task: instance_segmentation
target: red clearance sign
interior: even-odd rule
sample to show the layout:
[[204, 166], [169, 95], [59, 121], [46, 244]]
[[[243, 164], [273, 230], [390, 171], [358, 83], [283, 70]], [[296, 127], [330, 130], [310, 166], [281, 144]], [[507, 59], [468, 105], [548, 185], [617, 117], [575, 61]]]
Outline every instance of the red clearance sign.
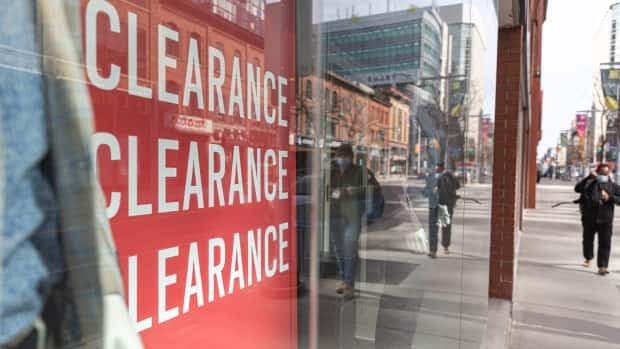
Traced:
[[111, 223], [126, 288], [128, 308], [147, 348], [213, 347], [218, 348], [296, 348], [296, 257], [294, 188], [295, 178], [294, 123], [295, 80], [294, 1], [213, 1], [181, 0], [124, 1], [82, 0], [82, 16], [85, 68], [96, 118], [96, 133], [93, 138], [99, 175], [106, 197], [108, 217]]

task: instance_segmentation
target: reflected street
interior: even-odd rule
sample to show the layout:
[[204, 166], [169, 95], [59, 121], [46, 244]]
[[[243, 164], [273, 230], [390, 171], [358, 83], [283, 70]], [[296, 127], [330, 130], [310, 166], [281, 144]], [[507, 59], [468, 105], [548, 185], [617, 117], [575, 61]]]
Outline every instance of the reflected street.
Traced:
[[386, 181], [382, 183], [386, 201], [385, 213], [382, 219], [368, 227], [360, 242], [360, 264], [356, 286], [357, 296], [352, 300], [346, 301], [334, 292], [338, 284], [336, 269], [332, 269], [334, 275], [326, 275], [321, 279], [320, 314], [319, 324], [322, 335], [321, 348], [328, 348], [475, 348], [479, 347], [486, 322], [488, 280], [488, 199], [489, 187], [485, 185], [469, 185], [459, 191], [460, 196], [467, 192], [467, 198], [477, 198], [481, 203], [458, 200], [454, 214], [453, 241], [449, 255], [439, 254], [437, 259], [431, 259], [425, 254], [411, 252], [409, 240], [413, 238], [413, 232], [421, 227], [428, 233], [428, 208], [427, 199], [420, 195], [425, 181], [421, 179]]

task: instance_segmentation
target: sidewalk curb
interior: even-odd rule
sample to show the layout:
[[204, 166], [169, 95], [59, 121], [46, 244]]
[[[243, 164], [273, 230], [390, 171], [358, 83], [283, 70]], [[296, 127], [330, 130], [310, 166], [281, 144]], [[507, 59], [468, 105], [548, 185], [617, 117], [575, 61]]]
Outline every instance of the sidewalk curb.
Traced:
[[507, 300], [495, 298], [489, 298], [488, 315], [486, 331], [480, 347], [482, 349], [493, 349], [510, 348], [510, 344], [512, 327], [512, 302]]

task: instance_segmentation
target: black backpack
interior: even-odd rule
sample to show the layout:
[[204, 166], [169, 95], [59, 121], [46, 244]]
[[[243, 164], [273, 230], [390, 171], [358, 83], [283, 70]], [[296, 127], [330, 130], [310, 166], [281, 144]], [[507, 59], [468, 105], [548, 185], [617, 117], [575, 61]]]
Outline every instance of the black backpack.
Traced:
[[460, 184], [458, 180], [449, 172], [446, 173], [441, 175], [438, 180], [437, 187], [438, 187], [439, 203], [443, 205], [454, 205], [458, 197], [455, 192], [460, 188]]
[[368, 224], [371, 224], [383, 216], [385, 204], [385, 200], [381, 186], [372, 171], [368, 169], [368, 179], [367, 183], [370, 196], [366, 198], [366, 215]]
[[586, 182], [583, 191], [580, 195], [578, 199], [573, 202], [578, 203], [582, 212], [584, 209], [593, 208], [600, 206], [601, 199], [600, 194], [597, 190], [592, 190], [595, 189], [596, 179], [592, 178], [592, 179]]

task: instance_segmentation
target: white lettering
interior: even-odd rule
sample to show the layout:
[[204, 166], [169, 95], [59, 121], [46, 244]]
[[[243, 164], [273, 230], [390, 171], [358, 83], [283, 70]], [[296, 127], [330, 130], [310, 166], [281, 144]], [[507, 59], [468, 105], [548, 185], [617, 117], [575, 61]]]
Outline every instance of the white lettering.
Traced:
[[250, 120], [252, 116], [252, 108], [253, 106], [256, 116], [256, 120], [260, 121], [261, 117], [260, 86], [261, 86], [260, 81], [261, 72], [260, 67], [256, 66], [256, 73], [254, 73], [254, 67], [251, 63], [247, 63], [247, 104], [248, 111], [247, 115]]
[[[277, 232], [275, 226], [271, 225], [267, 227], [265, 232], [264, 245], [264, 253], [265, 271], [265, 275], [269, 278], [273, 277], [276, 273], [277, 269], [277, 266], [275, 258], [272, 259], [270, 264], [269, 251], [269, 245], [270, 241], [276, 241], [276, 236]], [[271, 240], [269, 237], [271, 234]]]
[[166, 152], [169, 150], [178, 150], [178, 140], [160, 139], [158, 143], [158, 211], [162, 213], [179, 211], [179, 205], [177, 201], [166, 201], [167, 192], [166, 179], [176, 177], [177, 173], [177, 169], [173, 167], [166, 167]]
[[[182, 313], [187, 313], [189, 310], [191, 296], [196, 295], [198, 308], [204, 305], [204, 297], [198, 253], [198, 245], [196, 242], [192, 242], [189, 246], [189, 251], [186, 278], [183, 307]], [[196, 282], [192, 283], [193, 279]]]
[[[220, 238], [209, 239], [209, 251], [208, 278], [208, 301], [213, 303], [214, 299], [214, 295], [215, 279], [217, 279], [217, 286], [218, 290], [219, 298], [223, 298], [225, 295], [224, 286], [222, 276], [222, 272], [224, 268], [225, 260], [225, 247], [224, 240]], [[216, 266], [215, 261], [215, 250], [217, 247], [220, 251], [220, 257], [219, 262]]]
[[270, 184], [269, 175], [269, 167], [276, 164], [276, 157], [274, 149], [267, 149], [265, 153], [264, 164], [264, 187], [265, 197], [267, 201], [272, 201], [275, 199], [276, 191], [276, 184]]
[[179, 99], [177, 94], [168, 92], [166, 90], [166, 68], [176, 68], [177, 64], [176, 59], [167, 56], [166, 47], [166, 41], [169, 40], [178, 42], [179, 38], [179, 34], [178, 32], [163, 25], [159, 24], [158, 27], [158, 96], [160, 101], [162, 101], [174, 104], [178, 104]]
[[241, 75], [240, 61], [238, 56], [234, 56], [233, 60], [232, 81], [230, 88], [229, 107], [229, 115], [234, 115], [234, 110], [235, 104], [239, 109], [239, 114], [241, 118], [245, 117], [244, 111], [242, 91]]
[[[185, 185], [183, 205], [183, 210], [189, 210], [190, 204], [190, 195], [196, 195], [196, 201], [197, 199], [198, 208], [204, 208], [204, 201], [202, 184], [199, 160], [198, 147], [197, 142], [193, 141], [190, 144]], [[195, 184], [191, 183], [195, 182]]]
[[275, 89], [275, 77], [273, 73], [266, 70], [264, 78], [264, 85], [263, 89], [264, 97], [264, 113], [265, 121], [269, 124], [273, 124], [275, 121], [276, 115], [276, 110], [272, 108], [271, 114], [269, 111], [270, 99], [270, 95], [271, 95], [270, 91]]
[[231, 180], [229, 187], [228, 205], [232, 206], [235, 198], [235, 194], [238, 194], [239, 198], [239, 203], [244, 205], [245, 201], [245, 197], [243, 189], [242, 180], [242, 172], [240, 154], [239, 150], [239, 146], [234, 146], [233, 151], [232, 169]]
[[[247, 156], [247, 168], [248, 172], [247, 179], [247, 190], [248, 198], [247, 202], [249, 203], [253, 202], [254, 194], [256, 197], [256, 201], [261, 203], [261, 164], [261, 149], [259, 148], [253, 149], [248, 147]], [[256, 150], [256, 157], [254, 154], [254, 150]]]
[[278, 199], [283, 200], [288, 199], [288, 193], [289, 192], [285, 191], [284, 179], [287, 175], [287, 170], [285, 165], [285, 161], [288, 156], [288, 151], [284, 150], [279, 150], [278, 153], [279, 158], [278, 163]]
[[283, 92], [285, 92], [285, 88], [288, 83], [287, 79], [279, 76], [278, 79], [278, 125], [282, 127], [288, 127], [288, 121], [282, 116], [284, 115], [283, 106], [287, 103], [287, 99]]
[[166, 288], [171, 285], [175, 284], [177, 280], [176, 274], [166, 275], [166, 260], [178, 256], [179, 252], [178, 246], [173, 247], [158, 251], [158, 323], [162, 323], [178, 316], [179, 312], [178, 306], [170, 309], [166, 309]]
[[239, 288], [240, 290], [245, 288], [245, 284], [244, 277], [242, 256], [240, 238], [240, 234], [235, 232], [233, 240], [233, 251], [231, 259], [231, 267], [228, 292], [230, 294], [234, 291], [235, 285], [235, 280], [238, 280]]
[[[98, 172], [97, 152], [99, 147], [104, 144], [107, 145], [110, 150], [110, 160], [116, 161], [121, 159], [120, 146], [116, 137], [110, 133], [102, 132], [98, 132], [93, 135], [92, 142], [92, 152], [93, 166], [95, 171]], [[113, 218], [117, 214], [120, 207], [121, 196], [121, 192], [111, 192], [110, 202], [106, 209], [107, 218]]]
[[88, 1], [86, 9], [86, 17], [85, 21], [86, 33], [86, 61], [87, 75], [90, 81], [97, 87], [103, 90], [113, 90], [118, 86], [120, 79], [121, 69], [118, 65], [110, 64], [110, 74], [107, 78], [100, 75], [97, 63], [97, 17], [99, 13], [105, 13], [109, 19], [110, 27], [110, 31], [116, 33], [120, 33], [120, 22], [118, 14], [115, 9], [108, 1], [100, 0]]
[[128, 198], [129, 200], [128, 215], [131, 216], [147, 215], [152, 213], [152, 206], [150, 203], [146, 204], [138, 204], [138, 161], [137, 136], [129, 136], [128, 139], [129, 152], [128, 187]]
[[138, 301], [137, 280], [138, 276], [137, 271], [137, 256], [130, 256], [128, 259], [128, 309], [131, 317], [136, 325], [136, 330], [140, 332], [151, 327], [152, 327], [152, 317], [149, 317], [142, 320], [138, 320]]
[[198, 48], [198, 44], [196, 39], [190, 37], [188, 53], [188, 60], [185, 79], [185, 87], [183, 97], [183, 106], [189, 106], [191, 93], [195, 93], [197, 98], [198, 107], [200, 110], [204, 110], [204, 97], [203, 92], [199, 59]]
[[284, 262], [284, 249], [288, 248], [288, 241], [284, 239], [284, 232], [289, 229], [288, 228], [288, 222], [284, 222], [284, 223], [279, 224], [279, 272], [284, 272], [289, 270], [289, 264]]
[[137, 70], [138, 60], [138, 49], [137, 18], [137, 14], [128, 11], [128, 93], [131, 95], [152, 99], [152, 90], [148, 87], [138, 85], [138, 74]]
[[[215, 194], [215, 190], [217, 186], [219, 206], [224, 206], [225, 203], [224, 198], [222, 180], [224, 176], [225, 156], [224, 149], [220, 144], [213, 144], [209, 144], [209, 155], [208, 159], [209, 165], [209, 178], [208, 182], [209, 196], [209, 207], [214, 207]], [[219, 158], [219, 167], [218, 171], [215, 171], [215, 155], [217, 154]]]
[[[208, 51], [208, 75], [209, 81], [208, 85], [209, 103], [208, 111], [215, 112], [215, 93], [217, 93], [218, 99], [218, 109], [220, 114], [224, 114], [224, 101], [222, 91], [222, 87], [224, 83], [226, 74], [225, 63], [225, 59], [222, 51], [214, 47], [209, 46]], [[215, 77], [215, 63], [216, 59], [219, 70], [219, 76]]]
[[[262, 254], [261, 247], [261, 230], [260, 227], [257, 231], [257, 240], [255, 240], [253, 231], [248, 231], [248, 272], [248, 286], [251, 286], [253, 283], [253, 275], [256, 274], [256, 282], [260, 282], [262, 278], [261, 265], [262, 265], [261, 254]], [[254, 269], [254, 273], [252, 272]]]

